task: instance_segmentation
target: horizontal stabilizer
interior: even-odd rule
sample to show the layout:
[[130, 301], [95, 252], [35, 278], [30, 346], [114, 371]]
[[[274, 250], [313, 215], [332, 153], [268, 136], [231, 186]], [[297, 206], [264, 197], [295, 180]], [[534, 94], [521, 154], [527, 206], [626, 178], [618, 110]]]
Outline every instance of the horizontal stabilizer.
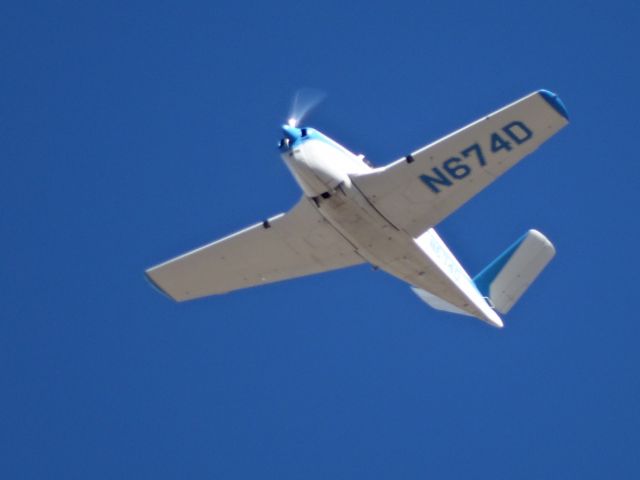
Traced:
[[414, 293], [422, 300], [434, 309], [447, 312], [465, 315], [472, 316], [471, 314], [455, 306], [435, 295], [423, 289], [416, 287], [410, 287]]
[[555, 249], [551, 242], [541, 233], [535, 230], [530, 230], [476, 276], [473, 280], [479, 291], [493, 303], [495, 309], [502, 313], [507, 313], [519, 299], [555, 255]]
[[428, 259], [424, 273], [410, 280], [414, 293], [427, 304], [438, 310], [467, 315], [477, 318], [497, 328], [503, 328], [503, 322], [478, 290], [470, 277], [434, 229], [431, 228], [414, 240], [416, 245]]

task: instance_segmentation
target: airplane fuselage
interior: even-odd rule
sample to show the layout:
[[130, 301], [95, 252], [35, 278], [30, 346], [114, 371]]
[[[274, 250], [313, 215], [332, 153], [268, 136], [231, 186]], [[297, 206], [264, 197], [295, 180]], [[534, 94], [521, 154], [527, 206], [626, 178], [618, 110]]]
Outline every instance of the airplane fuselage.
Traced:
[[[354, 246], [359, 255], [369, 263], [417, 287], [428, 288], [432, 293], [446, 295], [451, 304], [475, 316], [494, 316], [490, 309], [479, 309], [468, 297], [468, 292], [459, 291], [452, 295], [450, 282], [444, 282], [439, 262], [427, 254], [421, 246], [405, 231], [396, 227], [382, 215], [358, 188], [353, 178], [375, 170], [366, 163], [363, 156], [356, 155], [319, 132], [310, 128], [298, 129], [294, 127], [284, 126], [285, 137], [280, 145], [283, 160], [306, 195], [329, 224]], [[457, 262], [450, 262], [450, 268], [463, 270]]]
[[332, 191], [341, 185], [346, 188], [351, 188], [351, 180], [350, 175], [369, 173], [372, 169], [364, 160], [363, 156], [356, 155], [316, 130], [309, 128], [299, 128], [283, 126], [285, 136], [280, 145], [283, 160], [293, 175], [307, 197], [313, 198]]

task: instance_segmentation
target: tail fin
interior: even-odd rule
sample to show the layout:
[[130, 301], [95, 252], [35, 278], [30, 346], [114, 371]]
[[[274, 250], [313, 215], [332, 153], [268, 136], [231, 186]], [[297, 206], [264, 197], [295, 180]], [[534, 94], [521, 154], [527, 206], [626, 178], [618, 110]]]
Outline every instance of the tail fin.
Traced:
[[473, 281], [478, 289], [484, 296], [489, 298], [496, 310], [502, 313], [507, 313], [515, 304], [555, 255], [555, 249], [551, 242], [541, 233], [535, 230], [530, 230], [499, 256], [475, 277]]

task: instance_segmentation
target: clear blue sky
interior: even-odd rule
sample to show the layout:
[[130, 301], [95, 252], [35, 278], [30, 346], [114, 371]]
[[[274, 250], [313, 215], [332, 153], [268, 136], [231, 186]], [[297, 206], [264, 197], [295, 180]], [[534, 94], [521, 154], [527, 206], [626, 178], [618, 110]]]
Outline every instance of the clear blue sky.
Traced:
[[[66, 2], [5, 2], [0, 9], [0, 239], [0, 478], [267, 478], [272, 479], [381, 478], [636, 478], [640, 473], [640, 361], [637, 292], [640, 166], [638, 143], [640, 12], [637, 2], [348, 2]], [[473, 274], [530, 227], [541, 229], [555, 242], [559, 255], [508, 317], [504, 331], [428, 309], [401, 282], [365, 266], [184, 304], [174, 304], [151, 289], [142, 276], [144, 268], [290, 207], [301, 193], [278, 156], [276, 145], [294, 91], [309, 85], [330, 94], [308, 122], [380, 166], [536, 89], [546, 87], [562, 96], [572, 119], [571, 125], [440, 226], [440, 233]]]

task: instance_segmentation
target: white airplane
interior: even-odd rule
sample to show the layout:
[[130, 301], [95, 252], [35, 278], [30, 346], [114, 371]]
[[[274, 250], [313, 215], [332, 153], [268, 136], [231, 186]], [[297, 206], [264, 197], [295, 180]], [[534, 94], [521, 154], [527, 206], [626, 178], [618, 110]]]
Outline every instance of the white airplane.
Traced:
[[284, 135], [279, 145], [282, 158], [303, 191], [302, 199], [287, 213], [282, 213], [231, 235], [148, 269], [146, 276], [160, 291], [176, 301], [184, 301], [359, 264], [366, 262], [408, 283], [416, 294], [432, 308], [476, 317], [495, 327], [502, 327], [503, 323], [497, 312], [507, 313], [554, 256], [555, 248], [539, 231], [530, 230], [472, 279], [433, 228], [437, 224], [568, 124], [567, 111], [556, 94], [541, 89], [384, 167], [372, 168], [362, 155], [354, 154], [313, 128], [297, 128], [295, 119], [282, 127]]

